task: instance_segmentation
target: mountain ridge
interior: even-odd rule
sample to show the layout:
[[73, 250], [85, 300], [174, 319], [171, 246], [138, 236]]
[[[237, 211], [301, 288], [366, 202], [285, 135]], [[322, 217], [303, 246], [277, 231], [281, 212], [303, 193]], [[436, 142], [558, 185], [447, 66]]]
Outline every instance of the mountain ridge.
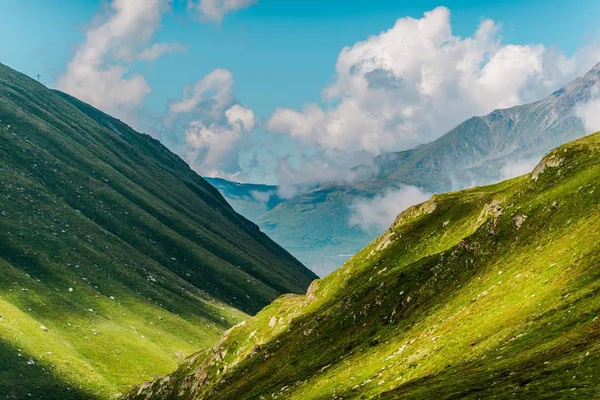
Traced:
[[190, 352], [213, 344], [223, 331], [284, 293], [303, 291], [316, 276], [259, 230], [257, 226], [235, 212], [218, 191], [152, 137], [138, 133], [125, 124], [68, 95], [50, 89], [0, 63], [0, 227], [0, 394], [20, 398], [110, 398], [141, 378], [167, 372]]
[[266, 212], [274, 208], [279, 204], [285, 200], [278, 196], [278, 187], [274, 185], [242, 183], [231, 181], [221, 178], [217, 178], [205, 177], [205, 179], [225, 196], [235, 210], [251, 220], [255, 219]]
[[[353, 254], [372, 240], [374, 234], [348, 225], [351, 214], [349, 207], [355, 201], [384, 195], [387, 190], [393, 190], [404, 185], [415, 186], [428, 193], [440, 193], [472, 186], [492, 183], [503, 179], [503, 169], [510, 165], [534, 163], [552, 148], [585, 135], [585, 130], [582, 122], [575, 113], [577, 106], [592, 99], [595, 90], [600, 90], [600, 62], [585, 74], [539, 101], [506, 109], [497, 109], [486, 115], [473, 117], [460, 124], [436, 140], [409, 150], [392, 153], [385, 153], [375, 158], [373, 163], [356, 167], [355, 171], [362, 170], [359, 176], [367, 176], [351, 183], [324, 184], [319, 188], [285, 201], [254, 220], [261, 228], [306, 264], [321, 275], [325, 275], [338, 267], [340, 263], [322, 263], [325, 258], [343, 254]], [[337, 238], [333, 244], [327, 238]]]
[[284, 295], [256, 316], [228, 330], [214, 348], [191, 356], [172, 374], [135, 387], [124, 399], [146, 400], [157, 399], [304, 399], [337, 398], [341, 399], [504, 398], [596, 398], [600, 393], [600, 341], [600, 308], [596, 300], [600, 290], [598, 227], [600, 223], [600, 132], [562, 146], [548, 153], [531, 173], [501, 183], [438, 195], [401, 213], [390, 228], [337, 271], [311, 285], [305, 296]]

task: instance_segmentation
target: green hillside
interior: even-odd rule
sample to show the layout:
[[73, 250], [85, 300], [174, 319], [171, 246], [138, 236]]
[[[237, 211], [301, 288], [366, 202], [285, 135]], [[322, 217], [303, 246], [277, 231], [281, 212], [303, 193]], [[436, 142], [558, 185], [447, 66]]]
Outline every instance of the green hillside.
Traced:
[[181, 160], [152, 138], [134, 131], [126, 125], [65, 94], [53, 91], [0, 63], [0, 397], [57, 399], [76, 398], [109, 398], [134, 383], [171, 370], [190, 352], [212, 345], [223, 331], [284, 293], [303, 292], [315, 276], [290, 255], [261, 232], [256, 225], [235, 213], [220, 194]]
[[311, 285], [306, 296], [285, 295], [257, 315], [227, 332], [216, 346], [191, 357], [171, 375], [133, 389], [127, 399], [408, 399], [567, 398], [588, 399], [600, 397], [600, 190], [600, 133], [570, 143], [550, 152], [531, 174], [494, 185], [434, 196], [430, 201], [404, 211], [386, 232], [330, 276]]

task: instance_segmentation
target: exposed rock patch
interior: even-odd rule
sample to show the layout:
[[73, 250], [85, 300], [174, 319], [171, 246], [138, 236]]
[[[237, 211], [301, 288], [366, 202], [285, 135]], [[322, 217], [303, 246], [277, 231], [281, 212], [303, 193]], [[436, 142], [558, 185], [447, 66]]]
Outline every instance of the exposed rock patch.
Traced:
[[540, 163], [536, 166], [531, 175], [532, 180], [536, 181], [543, 172], [548, 168], [555, 168], [561, 166], [565, 159], [559, 157], [555, 154], [551, 154], [546, 157], [540, 161]]
[[523, 215], [518, 215], [512, 219], [512, 224], [515, 230], [519, 230], [522, 225], [528, 217], [529, 216]]
[[320, 281], [316, 280], [312, 282], [307, 291], [306, 297], [308, 301], [312, 301], [316, 299], [316, 291], [318, 290], [319, 286], [319, 282]]
[[437, 197], [435, 194], [431, 199], [421, 204], [410, 207], [398, 215], [391, 228], [392, 230], [401, 225], [420, 216], [430, 214], [436, 210], [437, 206], [436, 199], [437, 201]]

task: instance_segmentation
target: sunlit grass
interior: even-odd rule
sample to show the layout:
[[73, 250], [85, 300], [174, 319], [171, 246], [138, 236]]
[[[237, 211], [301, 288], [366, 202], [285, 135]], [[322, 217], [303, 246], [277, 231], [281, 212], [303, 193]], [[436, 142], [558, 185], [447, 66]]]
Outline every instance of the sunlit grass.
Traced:
[[0, 63], [0, 397], [58, 399], [96, 397], [105, 399], [127, 390], [133, 384], [173, 370], [188, 354], [212, 346], [225, 330], [259, 310], [284, 292], [302, 292], [315, 276], [228, 205], [216, 189], [212, 187], [158, 141], [65, 94], [51, 90]]
[[[431, 201], [405, 211], [391, 228], [334, 274], [314, 283], [306, 297], [284, 297], [226, 335], [212, 352], [200, 353], [179, 367], [169, 381], [158, 381], [144, 390], [142, 398], [238, 399], [265, 398], [289, 399], [454, 398], [596, 398], [600, 393], [600, 225], [600, 133], [558, 148], [545, 159], [561, 159], [560, 164], [547, 167], [535, 180], [533, 174], [491, 186], [435, 196]], [[184, 380], [197, 370], [205, 371], [202, 385]], [[513, 219], [518, 216], [524, 222], [517, 228]]]

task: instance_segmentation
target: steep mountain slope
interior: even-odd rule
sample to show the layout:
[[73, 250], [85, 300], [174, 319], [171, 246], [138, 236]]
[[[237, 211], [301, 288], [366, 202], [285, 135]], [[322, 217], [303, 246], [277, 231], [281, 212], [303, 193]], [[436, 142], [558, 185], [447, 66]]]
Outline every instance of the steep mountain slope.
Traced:
[[272, 209], [283, 201], [277, 194], [278, 186], [269, 185], [241, 183], [225, 180], [227, 179], [205, 177], [206, 180], [217, 189], [227, 200], [236, 211], [250, 220], [254, 220], [266, 212]]
[[[600, 90], [600, 63], [586, 74], [543, 100], [533, 103], [502, 110], [497, 110], [485, 116], [471, 118], [435, 141], [407, 151], [385, 154], [374, 159], [377, 173], [354, 183], [329, 185], [284, 202], [254, 221], [268, 234], [310, 268], [321, 273], [331, 272], [345, 260], [341, 255], [353, 254], [373, 240], [374, 235], [349, 226], [351, 211], [348, 207], [358, 198], [367, 198], [382, 194], [388, 189], [404, 185], [412, 185], [431, 193], [440, 193], [472, 186], [497, 182], [503, 179], [502, 169], [522, 163], [533, 164], [552, 148], [585, 135], [583, 124], [576, 116], [575, 111], [578, 105], [591, 99], [595, 90]], [[363, 166], [364, 171], [369, 171], [370, 166]]]
[[285, 295], [255, 317], [229, 330], [215, 347], [191, 357], [172, 375], [134, 389], [126, 399], [357, 399], [594, 398], [600, 396], [600, 233], [600, 132], [554, 150], [544, 158], [531, 174], [490, 186], [433, 196], [432, 200], [404, 211], [386, 232], [333, 274], [312, 284], [305, 296]]
[[249, 313], [254, 313], [283, 293], [304, 291], [315, 276], [259, 230], [257, 226], [234, 212], [215, 188], [197, 175], [181, 160], [155, 140], [65, 94], [55, 92], [0, 64], [0, 393], [11, 398], [66, 398], [63, 393], [80, 391], [72, 397], [107, 397], [140, 379], [167, 372], [183, 355], [211, 344], [226, 329]]
[[458, 179], [472, 168], [480, 167], [477, 178], [481, 181], [499, 179], [498, 166], [511, 162], [541, 156], [553, 148], [581, 136], [584, 130], [582, 121], [576, 116], [575, 110], [577, 106], [591, 99], [594, 91], [600, 89], [600, 62], [589, 72], [542, 100], [534, 103], [495, 111], [483, 117], [474, 117], [461, 124], [436, 141], [405, 152], [386, 154], [377, 159], [376, 163], [381, 167], [377, 178], [421, 186], [430, 191], [446, 191], [454, 189], [452, 179]]

